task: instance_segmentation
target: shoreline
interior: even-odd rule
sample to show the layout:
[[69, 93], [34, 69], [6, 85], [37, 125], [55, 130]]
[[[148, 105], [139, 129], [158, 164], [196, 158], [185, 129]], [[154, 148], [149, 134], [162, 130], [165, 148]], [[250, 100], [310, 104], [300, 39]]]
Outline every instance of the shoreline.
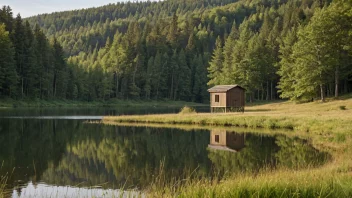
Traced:
[[4, 99], [0, 99], [0, 109], [17, 108], [28, 108], [63, 107], [122, 107], [120, 106], [127, 107], [177, 107], [181, 108], [185, 105], [192, 106], [206, 106], [205, 104], [199, 103], [179, 101], [159, 100], [152, 100], [148, 101], [142, 100], [120, 100], [116, 99], [105, 101], [90, 101], [92, 102], [84, 101], [60, 100], [20, 100]]

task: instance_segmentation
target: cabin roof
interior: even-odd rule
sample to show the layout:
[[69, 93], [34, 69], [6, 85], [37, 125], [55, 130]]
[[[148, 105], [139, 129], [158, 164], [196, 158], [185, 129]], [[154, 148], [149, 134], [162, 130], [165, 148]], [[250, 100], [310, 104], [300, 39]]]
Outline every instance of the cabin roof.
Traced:
[[234, 85], [218, 85], [213, 87], [209, 89], [208, 88], [208, 92], [212, 93], [215, 92], [226, 92], [232, 89], [237, 87], [241, 89], [245, 90], [244, 88], [236, 84]]
[[209, 144], [208, 147], [211, 149], [217, 150], [221, 150], [225, 151], [236, 152], [234, 153], [239, 152], [237, 150], [229, 148], [230, 147], [219, 145], [213, 145]]

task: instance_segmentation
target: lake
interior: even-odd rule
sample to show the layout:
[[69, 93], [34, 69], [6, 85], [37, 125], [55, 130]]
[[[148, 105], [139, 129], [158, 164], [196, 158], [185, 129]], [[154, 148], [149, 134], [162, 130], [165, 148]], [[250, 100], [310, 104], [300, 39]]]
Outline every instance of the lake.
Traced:
[[[256, 175], [262, 169], [274, 170], [278, 168], [300, 169], [324, 164], [329, 159], [329, 155], [314, 148], [308, 140], [278, 134], [274, 135], [265, 135], [258, 133], [238, 133], [232, 130], [217, 129], [207, 130], [185, 130], [173, 128], [155, 128], [139, 126], [110, 126], [89, 123], [85, 121], [98, 120], [105, 115], [168, 113], [178, 112], [179, 108], [147, 108], [143, 109], [123, 108], [118, 109], [108, 108], [91, 108], [87, 109], [77, 108], [53, 108], [49, 109], [0, 109], [0, 176], [6, 176], [7, 189], [9, 197], [45, 197], [49, 196], [60, 197], [117, 197], [123, 194], [133, 195], [143, 191], [162, 179], [164, 183], [187, 178], [196, 179], [219, 179], [245, 173]], [[197, 111], [208, 111], [201, 108]]]

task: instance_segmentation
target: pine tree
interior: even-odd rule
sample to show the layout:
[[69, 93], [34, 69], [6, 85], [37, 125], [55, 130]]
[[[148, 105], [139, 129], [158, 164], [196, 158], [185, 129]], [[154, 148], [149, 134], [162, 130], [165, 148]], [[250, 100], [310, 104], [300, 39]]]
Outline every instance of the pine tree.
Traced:
[[1, 96], [8, 96], [15, 97], [16, 92], [17, 78], [16, 67], [14, 58], [15, 56], [15, 52], [10, 39], [9, 36], [9, 32], [5, 30], [5, 26], [4, 24], [0, 24], [0, 92]]
[[216, 40], [216, 46], [213, 53], [212, 59], [209, 65], [208, 70], [209, 73], [208, 78], [210, 79], [208, 83], [208, 85], [210, 85], [211, 86], [220, 84], [222, 81], [221, 77], [221, 72], [224, 66], [223, 64], [224, 62], [222, 46], [222, 42], [220, 37], [219, 36]]
[[53, 96], [56, 98], [66, 98], [67, 88], [67, 84], [68, 74], [67, 67], [65, 59], [63, 50], [61, 46], [58, 42], [56, 38], [54, 38], [53, 43], [53, 54], [54, 66], [53, 91]]
[[14, 27], [14, 33], [12, 37], [13, 45], [14, 43], [15, 53], [16, 69], [17, 73], [19, 76], [19, 94], [23, 99], [24, 95], [24, 83], [25, 67], [24, 69], [25, 61], [25, 32], [22, 19], [20, 15], [18, 14], [15, 20]]
[[184, 101], [190, 100], [191, 90], [191, 70], [187, 64], [185, 52], [182, 50], [181, 50], [178, 56], [178, 62], [177, 60], [179, 67], [179, 89], [178, 87], [179, 93], [179, 99], [183, 100]]
[[277, 73], [281, 76], [278, 87], [280, 89], [279, 92], [281, 93], [280, 97], [283, 98], [287, 98], [291, 99], [295, 98], [294, 88], [293, 86], [296, 82], [294, 65], [295, 61], [292, 55], [293, 51], [293, 46], [297, 41], [297, 33], [296, 29], [292, 29], [292, 30], [288, 32], [286, 37], [283, 40], [283, 42], [280, 47], [280, 59], [281, 57], [280, 66], [278, 71]]

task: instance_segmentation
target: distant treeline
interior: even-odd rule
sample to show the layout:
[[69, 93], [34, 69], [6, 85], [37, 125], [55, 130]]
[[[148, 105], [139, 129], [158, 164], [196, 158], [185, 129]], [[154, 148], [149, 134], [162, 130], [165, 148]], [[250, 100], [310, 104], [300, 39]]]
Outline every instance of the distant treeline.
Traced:
[[[247, 98], [251, 100], [269, 100], [281, 97], [297, 100], [307, 100], [320, 96], [331, 96], [352, 91], [351, 78], [351, 52], [349, 44], [351, 43], [351, 2], [347, 0], [332, 1], [328, 0], [212, 0], [196, 1], [169, 0], [161, 2], [118, 3], [96, 8], [40, 15], [26, 19], [26, 23], [22, 22], [20, 16], [13, 20], [11, 8], [5, 7], [0, 11], [0, 23], [4, 23], [9, 35], [3, 31], [4, 38], [9, 37], [14, 49], [12, 62], [16, 65], [15, 70], [5, 70], [15, 77], [3, 84], [0, 77], [0, 94], [17, 98], [25, 97], [42, 98], [62, 98], [87, 101], [100, 99], [105, 100], [111, 98], [134, 99], [165, 99], [203, 102], [209, 100], [207, 87], [217, 84], [240, 84], [247, 89]], [[39, 35], [44, 38], [46, 44], [41, 45]], [[44, 35], [53, 40], [50, 45]], [[24, 36], [19, 38], [17, 27]], [[66, 62], [63, 57], [64, 53], [68, 57]], [[38, 46], [49, 46], [47, 50]]]

